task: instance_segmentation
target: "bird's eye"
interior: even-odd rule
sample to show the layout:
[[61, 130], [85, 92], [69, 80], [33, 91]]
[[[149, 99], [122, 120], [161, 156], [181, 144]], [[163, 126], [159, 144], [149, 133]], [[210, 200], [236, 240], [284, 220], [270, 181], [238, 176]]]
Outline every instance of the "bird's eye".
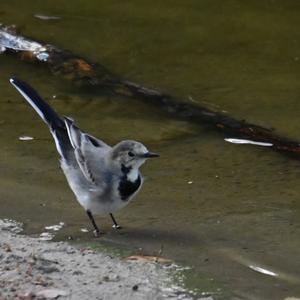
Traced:
[[128, 154], [130, 157], [134, 157], [135, 155], [133, 152], [129, 151]]

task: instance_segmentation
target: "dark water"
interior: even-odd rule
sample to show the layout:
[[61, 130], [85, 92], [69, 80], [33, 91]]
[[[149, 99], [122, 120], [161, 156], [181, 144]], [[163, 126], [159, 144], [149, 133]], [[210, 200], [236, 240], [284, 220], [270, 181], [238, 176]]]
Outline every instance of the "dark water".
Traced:
[[[218, 299], [284, 299], [288, 297], [300, 297], [300, 185], [300, 162], [262, 148], [234, 145], [224, 142], [222, 136], [190, 123], [171, 119], [159, 110], [130, 99], [84, 93], [70, 84], [52, 76], [44, 69], [17, 61], [12, 57], [0, 55], [0, 94], [0, 161], [1, 217], [8, 217], [24, 222], [27, 233], [42, 233], [45, 226], [66, 222], [56, 238], [64, 240], [70, 235], [79, 240], [90, 242], [92, 234], [79, 231], [89, 226], [87, 218], [69, 190], [58, 165], [55, 149], [46, 127], [9, 84], [8, 77], [16, 75], [34, 85], [57, 110], [76, 119], [80, 127], [112, 144], [127, 137], [143, 141], [151, 150], [161, 153], [161, 158], [142, 167], [146, 182], [136, 201], [115, 216], [125, 228], [122, 233], [112, 232], [109, 218], [96, 219], [107, 233], [103, 239], [92, 243], [105, 243], [137, 252], [152, 254], [160, 253], [192, 268], [188, 273], [188, 285], [202, 293], [211, 293]], [[299, 111], [300, 79], [300, 1], [195, 1], [115, 1], [32, 1], [2, 0], [0, 6], [0, 21], [6, 24], [18, 24], [25, 35], [52, 43], [99, 62], [115, 72], [137, 82], [166, 91], [177, 97], [228, 112], [228, 114], [262, 125], [277, 128], [281, 134], [300, 140]], [[57, 20], [43, 20], [36, 18], [35, 14], [61, 17]], [[34, 136], [34, 141], [18, 141], [21, 135]]]

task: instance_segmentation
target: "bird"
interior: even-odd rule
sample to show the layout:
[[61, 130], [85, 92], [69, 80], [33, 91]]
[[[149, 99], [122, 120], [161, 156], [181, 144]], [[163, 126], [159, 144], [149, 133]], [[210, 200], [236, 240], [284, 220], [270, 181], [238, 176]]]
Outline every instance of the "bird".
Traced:
[[45, 123], [47, 124], [52, 135], [60, 158], [60, 166], [65, 175], [67, 181], [77, 200], [84, 209], [93, 226], [93, 232], [96, 237], [100, 236], [101, 232], [94, 219], [94, 215], [110, 215], [113, 224], [113, 228], [118, 229], [122, 228], [117, 222], [113, 214], [115, 212], [126, 206], [137, 194], [141, 189], [143, 182], [143, 178], [139, 169], [144, 164], [147, 159], [158, 157], [157, 153], [151, 152], [140, 142], [133, 140], [125, 140], [121, 141], [114, 146], [110, 146], [103, 141], [83, 131], [77, 126], [72, 118], [64, 116], [60, 116], [29, 84], [17, 78], [11, 78], [10, 82], [32, 107]]

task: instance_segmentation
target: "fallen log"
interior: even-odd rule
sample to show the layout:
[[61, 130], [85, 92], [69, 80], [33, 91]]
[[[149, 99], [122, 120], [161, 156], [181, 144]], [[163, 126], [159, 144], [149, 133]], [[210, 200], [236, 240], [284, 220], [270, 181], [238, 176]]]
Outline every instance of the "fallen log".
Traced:
[[56, 75], [71, 81], [78, 85], [104, 89], [107, 89], [118, 95], [135, 98], [165, 110], [173, 116], [193, 122], [207, 125], [228, 135], [254, 140], [259, 142], [270, 143], [270, 148], [277, 151], [295, 154], [296, 157], [300, 157], [300, 147], [298, 142], [277, 135], [274, 131], [264, 127], [249, 123], [243, 120], [238, 120], [219, 112], [194, 104], [181, 102], [170, 95], [166, 94], [154, 89], [148, 88], [122, 78], [114, 74], [103, 66], [99, 64], [91, 62], [66, 50], [61, 49], [53, 45], [33, 40], [20, 35], [10, 28], [4, 26], [0, 26], [0, 52], [18, 56], [21, 60], [44, 65], [48, 67], [52, 74]]

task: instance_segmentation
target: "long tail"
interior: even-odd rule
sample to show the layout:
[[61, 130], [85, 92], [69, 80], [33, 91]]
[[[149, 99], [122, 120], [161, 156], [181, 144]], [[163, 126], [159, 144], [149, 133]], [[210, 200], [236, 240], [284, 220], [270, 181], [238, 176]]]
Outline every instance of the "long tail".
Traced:
[[16, 78], [11, 78], [10, 82], [20, 93], [25, 99], [33, 108], [48, 126], [53, 137], [54, 138], [57, 150], [62, 158], [67, 158], [70, 152], [72, 152], [72, 148], [65, 123], [63, 119], [52, 109], [48, 103], [46, 103], [32, 87], [23, 81]]

